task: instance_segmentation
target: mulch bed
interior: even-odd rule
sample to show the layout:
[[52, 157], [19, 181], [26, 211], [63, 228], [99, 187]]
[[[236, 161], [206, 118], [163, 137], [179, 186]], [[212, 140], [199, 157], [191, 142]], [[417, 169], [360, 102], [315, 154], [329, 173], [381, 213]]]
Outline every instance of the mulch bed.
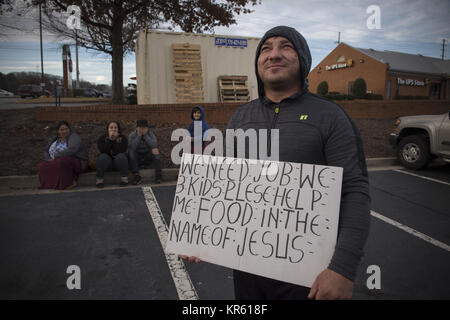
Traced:
[[[16, 110], [0, 110], [0, 139], [2, 147], [0, 162], [0, 176], [23, 175], [32, 175], [37, 174], [37, 166], [43, 159], [43, 151], [48, 141], [56, 135], [55, 122], [43, 121], [36, 121], [37, 108]], [[394, 119], [356, 119], [355, 123], [359, 127], [363, 141], [366, 157], [392, 157], [396, 155], [388, 143], [388, 137], [393, 128]], [[106, 122], [83, 121], [76, 123], [71, 123], [72, 129], [78, 133], [88, 147], [90, 163], [94, 163], [98, 154], [97, 139], [106, 132]], [[151, 128], [158, 139], [158, 145], [162, 158], [164, 168], [176, 167], [170, 160], [172, 147], [178, 143], [170, 140], [174, 128], [168, 127]], [[122, 131], [126, 136], [135, 128], [135, 121], [121, 122]], [[221, 131], [225, 130], [226, 124], [213, 126]]]

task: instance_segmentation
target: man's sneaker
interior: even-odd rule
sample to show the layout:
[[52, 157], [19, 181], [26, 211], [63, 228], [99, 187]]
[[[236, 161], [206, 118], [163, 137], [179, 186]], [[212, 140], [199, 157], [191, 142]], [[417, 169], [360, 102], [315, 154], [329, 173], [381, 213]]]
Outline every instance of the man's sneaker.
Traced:
[[128, 177], [121, 177], [120, 187], [124, 187], [128, 186]]
[[99, 188], [104, 188], [104, 180], [102, 179], [98, 179], [97, 177], [96, 182], [96, 187]]
[[156, 184], [160, 184], [162, 179], [161, 172], [156, 172], [155, 177], [155, 182]]
[[137, 175], [134, 175], [133, 183], [134, 185], [138, 185], [141, 184], [142, 180], [141, 176], [139, 174], [135, 174]]

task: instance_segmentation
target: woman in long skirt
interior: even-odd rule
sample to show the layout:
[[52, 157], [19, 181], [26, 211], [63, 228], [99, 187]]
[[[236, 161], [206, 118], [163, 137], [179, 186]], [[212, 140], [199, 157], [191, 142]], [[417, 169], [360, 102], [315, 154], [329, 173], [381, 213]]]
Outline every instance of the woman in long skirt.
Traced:
[[50, 141], [46, 148], [44, 153], [45, 161], [40, 163], [38, 167], [40, 183], [40, 189], [55, 189], [62, 190], [68, 188], [72, 188], [76, 186], [79, 175], [86, 171], [87, 166], [88, 154], [86, 149], [79, 135], [72, 130], [67, 122], [62, 121], [57, 124], [57, 136]]

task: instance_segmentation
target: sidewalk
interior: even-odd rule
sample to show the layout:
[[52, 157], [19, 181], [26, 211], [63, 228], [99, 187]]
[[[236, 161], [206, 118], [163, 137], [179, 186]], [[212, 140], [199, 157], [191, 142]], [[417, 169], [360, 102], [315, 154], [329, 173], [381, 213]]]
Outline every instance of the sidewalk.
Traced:
[[[31, 192], [35, 193], [40, 192], [47, 192], [51, 191], [60, 192], [63, 190], [42, 190], [38, 188], [40, 184], [38, 175], [32, 175], [30, 176], [4, 176], [0, 177], [0, 195], [10, 195], [27, 193]], [[62, 191], [74, 191], [81, 188], [92, 187], [96, 190], [95, 183], [96, 179], [94, 170], [80, 175], [76, 188]], [[161, 185], [174, 184], [176, 183], [178, 176], [178, 168], [162, 169], [162, 181]], [[120, 179], [119, 172], [106, 172], [104, 178], [105, 188], [114, 187], [119, 187]], [[155, 169], [144, 169], [139, 171], [142, 178], [142, 183], [138, 186], [147, 185], [153, 185], [154, 183]], [[129, 175], [129, 186], [134, 186], [131, 182], [133, 178], [132, 172]]]
[[[61, 191], [57, 190], [42, 190], [38, 189], [39, 185], [39, 179], [38, 175], [24, 176], [0, 176], [0, 195], [13, 195], [27, 193], [34, 193], [63, 192], [88, 189], [96, 189], [95, 184], [96, 177], [94, 170], [80, 175], [77, 186], [75, 189]], [[398, 162], [396, 158], [367, 158], [366, 162], [369, 170], [379, 170], [388, 169], [393, 166], [397, 166]], [[162, 169], [162, 181], [161, 185], [175, 185], [178, 177], [178, 168]], [[105, 175], [105, 189], [119, 187], [120, 180], [118, 172], [107, 172]], [[140, 171], [142, 179], [142, 184], [138, 186], [153, 185], [157, 186], [160, 184], [154, 184], [155, 169], [145, 169]], [[131, 182], [133, 177], [131, 173], [129, 175], [129, 181]], [[130, 182], [129, 186], [133, 186]]]
[[[96, 97], [61, 97], [60, 100], [61, 103], [94, 103], [103, 102], [107, 103], [111, 101], [111, 99]], [[14, 102], [16, 104], [46, 104], [50, 105], [55, 104], [55, 99], [57, 99], [53, 96], [54, 97], [48, 97], [32, 99], [20, 99]], [[12, 98], [14, 97], [9, 97]]]

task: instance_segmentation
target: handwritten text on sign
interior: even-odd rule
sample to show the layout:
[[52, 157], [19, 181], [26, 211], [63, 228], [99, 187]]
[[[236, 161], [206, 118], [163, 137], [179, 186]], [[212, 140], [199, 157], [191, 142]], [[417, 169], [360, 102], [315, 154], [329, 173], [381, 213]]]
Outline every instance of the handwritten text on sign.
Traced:
[[184, 154], [180, 167], [166, 249], [170, 252], [198, 257], [202, 260], [232, 268], [288, 282], [310, 287], [318, 274], [328, 266], [334, 251], [337, 235], [342, 176], [342, 168], [285, 162], [240, 159], [188, 154]]

